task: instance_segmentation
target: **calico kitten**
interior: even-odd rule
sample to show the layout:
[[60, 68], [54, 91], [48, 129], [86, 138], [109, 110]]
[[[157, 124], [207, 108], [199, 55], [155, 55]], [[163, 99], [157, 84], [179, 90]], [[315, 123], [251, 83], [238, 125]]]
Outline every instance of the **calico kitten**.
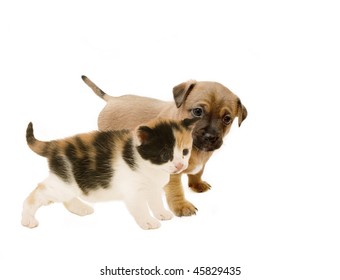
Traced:
[[[38, 226], [38, 222], [35, 217], [36, 211], [42, 206], [54, 202], [63, 202], [64, 206], [71, 212], [81, 216], [93, 213], [93, 208], [82, 201], [96, 202], [117, 199], [123, 199], [129, 211], [141, 228], [146, 229], [152, 229], [160, 227], [160, 220], [167, 220], [172, 218], [173, 214], [164, 208], [162, 200], [162, 187], [169, 181], [169, 174], [179, 173], [187, 168], [192, 146], [192, 138], [191, 134], [193, 126], [197, 119], [186, 119], [182, 121], [155, 120], [138, 127], [133, 131], [124, 130], [118, 131], [96, 131], [78, 135], [60, 140], [46, 142], [38, 140], [34, 137], [32, 122], [28, 125], [26, 133], [27, 144], [36, 153], [47, 158], [50, 171], [49, 176], [34, 189], [24, 202], [22, 216], [22, 225], [31, 228]], [[154, 216], [150, 216], [149, 208]]]

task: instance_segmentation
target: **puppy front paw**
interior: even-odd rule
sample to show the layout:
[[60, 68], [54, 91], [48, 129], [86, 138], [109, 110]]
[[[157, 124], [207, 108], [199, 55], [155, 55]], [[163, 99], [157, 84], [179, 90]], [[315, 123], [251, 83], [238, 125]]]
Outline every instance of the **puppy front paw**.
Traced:
[[169, 205], [171, 210], [172, 210], [175, 215], [180, 217], [183, 216], [188, 216], [195, 215], [197, 210], [197, 209], [193, 204], [186, 200], [181, 201], [174, 202], [170, 205]]
[[211, 185], [204, 181], [198, 181], [200, 182], [190, 183], [189, 181], [189, 187], [194, 191], [200, 193], [205, 192], [211, 189]]
[[156, 229], [160, 227], [161, 225], [161, 223], [156, 219], [150, 216], [151, 217], [143, 218], [136, 219], [137, 224], [143, 229], [146, 230], [152, 229]]

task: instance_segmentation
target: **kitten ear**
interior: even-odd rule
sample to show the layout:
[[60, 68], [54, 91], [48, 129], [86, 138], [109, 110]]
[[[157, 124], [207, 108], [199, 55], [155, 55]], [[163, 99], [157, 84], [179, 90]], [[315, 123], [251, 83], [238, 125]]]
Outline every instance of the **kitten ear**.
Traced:
[[149, 142], [153, 132], [153, 130], [147, 126], [139, 126], [137, 129], [136, 133], [138, 141], [140, 145], [145, 144], [147, 144]]
[[192, 119], [187, 118], [182, 120], [181, 123], [181, 125], [187, 129], [188, 130], [192, 130], [194, 126], [194, 124], [201, 118], [195, 117], [197, 118], [190, 118]]

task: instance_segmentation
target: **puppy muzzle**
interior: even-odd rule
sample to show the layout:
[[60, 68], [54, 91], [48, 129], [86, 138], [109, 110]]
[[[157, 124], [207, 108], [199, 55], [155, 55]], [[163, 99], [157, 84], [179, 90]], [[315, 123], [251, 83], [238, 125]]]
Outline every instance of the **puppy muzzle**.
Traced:
[[194, 135], [194, 139], [193, 144], [197, 149], [204, 151], [213, 151], [220, 148], [223, 143], [223, 139], [218, 135], [207, 132], [205, 132], [198, 135]]

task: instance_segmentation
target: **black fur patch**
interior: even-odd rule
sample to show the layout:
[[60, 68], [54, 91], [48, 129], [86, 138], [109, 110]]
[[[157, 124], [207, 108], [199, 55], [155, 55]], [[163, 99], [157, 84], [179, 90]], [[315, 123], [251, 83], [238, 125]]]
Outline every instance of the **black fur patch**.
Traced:
[[152, 128], [147, 142], [137, 147], [139, 153], [143, 159], [148, 160], [157, 165], [163, 164], [173, 159], [173, 154], [175, 143], [175, 138], [173, 132], [173, 128], [178, 129], [179, 131], [180, 127], [175, 123], [159, 123], [156, 127]]
[[28, 144], [34, 144], [36, 140], [34, 136], [33, 127], [33, 125], [31, 121], [28, 125], [28, 126], [26, 130], [26, 140]]
[[58, 149], [54, 149], [56, 150], [51, 151], [51, 155], [49, 158], [49, 166], [50, 170], [54, 172], [57, 175], [63, 180], [66, 182], [69, 182], [70, 180], [70, 176], [69, 171], [67, 167], [67, 162], [65, 157], [61, 155], [58, 154]]
[[70, 143], [66, 146], [65, 152], [72, 166], [73, 175], [80, 189], [86, 194], [90, 191], [100, 187], [105, 188], [109, 187], [114, 171], [112, 167], [112, 163], [115, 135], [111, 132], [99, 132], [95, 137], [94, 141], [90, 144], [95, 148], [95, 157], [89, 155], [90, 147], [86, 146], [79, 137], [76, 140], [77, 145]]
[[127, 140], [125, 143], [123, 149], [122, 155], [124, 160], [132, 170], [136, 170], [137, 167], [134, 156], [133, 145], [132, 138], [131, 138]]
[[181, 132], [183, 131], [183, 127], [178, 124], [179, 123], [173, 122], [169, 122], [169, 124], [172, 130], [173, 129], [174, 129]]

